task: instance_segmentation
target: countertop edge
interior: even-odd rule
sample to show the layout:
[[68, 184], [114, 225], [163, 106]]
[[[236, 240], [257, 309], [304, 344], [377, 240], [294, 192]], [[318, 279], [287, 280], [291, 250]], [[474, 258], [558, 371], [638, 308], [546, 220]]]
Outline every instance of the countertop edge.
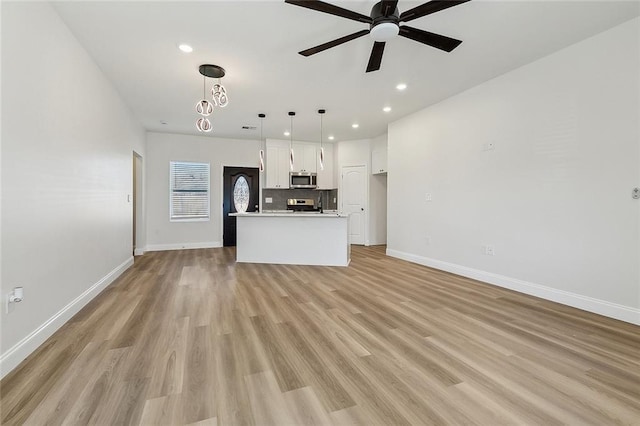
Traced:
[[240, 217], [282, 217], [305, 218], [346, 218], [349, 216], [347, 214], [337, 213], [266, 213], [250, 212], [248, 213], [230, 213], [229, 216]]

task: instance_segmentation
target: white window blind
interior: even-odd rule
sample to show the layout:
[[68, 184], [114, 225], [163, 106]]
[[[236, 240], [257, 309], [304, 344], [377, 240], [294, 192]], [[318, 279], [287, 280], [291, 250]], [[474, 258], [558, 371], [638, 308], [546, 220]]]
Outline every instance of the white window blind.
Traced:
[[170, 220], [208, 220], [210, 216], [210, 165], [206, 163], [180, 162], [170, 162]]

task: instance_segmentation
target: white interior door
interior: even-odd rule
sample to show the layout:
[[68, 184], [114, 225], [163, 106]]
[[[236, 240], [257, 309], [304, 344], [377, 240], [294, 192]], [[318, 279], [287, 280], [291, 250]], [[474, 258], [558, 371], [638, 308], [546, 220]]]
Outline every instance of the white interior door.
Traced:
[[349, 214], [349, 240], [351, 244], [359, 244], [361, 245], [365, 243], [366, 193], [367, 192], [366, 179], [367, 174], [365, 166], [350, 166], [342, 168], [341, 180], [342, 180], [342, 212]]

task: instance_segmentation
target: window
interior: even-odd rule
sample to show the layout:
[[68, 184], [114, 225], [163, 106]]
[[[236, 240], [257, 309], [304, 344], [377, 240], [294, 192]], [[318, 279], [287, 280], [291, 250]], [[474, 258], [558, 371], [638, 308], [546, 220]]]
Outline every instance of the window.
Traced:
[[247, 181], [244, 176], [240, 176], [236, 181], [233, 191], [233, 199], [235, 208], [237, 212], [241, 213], [245, 213], [248, 207], [250, 196], [250, 189]]
[[206, 163], [180, 162], [170, 162], [170, 220], [174, 221], [187, 220], [209, 220], [210, 216], [210, 195], [209, 191], [210, 185], [210, 165]]

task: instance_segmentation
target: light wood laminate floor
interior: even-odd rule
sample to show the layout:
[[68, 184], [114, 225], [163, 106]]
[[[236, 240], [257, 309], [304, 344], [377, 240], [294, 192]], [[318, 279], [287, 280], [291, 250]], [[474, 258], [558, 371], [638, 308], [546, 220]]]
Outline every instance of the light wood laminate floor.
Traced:
[[640, 424], [640, 327], [628, 324], [384, 256], [384, 247], [354, 247], [350, 268], [235, 264], [233, 248], [148, 253], [136, 259], [135, 265], [85, 308], [1, 382], [2, 424], [207, 424], [234, 425], [337, 424], [342, 425], [469, 424], [492, 425], [504, 424], [575, 425]]

